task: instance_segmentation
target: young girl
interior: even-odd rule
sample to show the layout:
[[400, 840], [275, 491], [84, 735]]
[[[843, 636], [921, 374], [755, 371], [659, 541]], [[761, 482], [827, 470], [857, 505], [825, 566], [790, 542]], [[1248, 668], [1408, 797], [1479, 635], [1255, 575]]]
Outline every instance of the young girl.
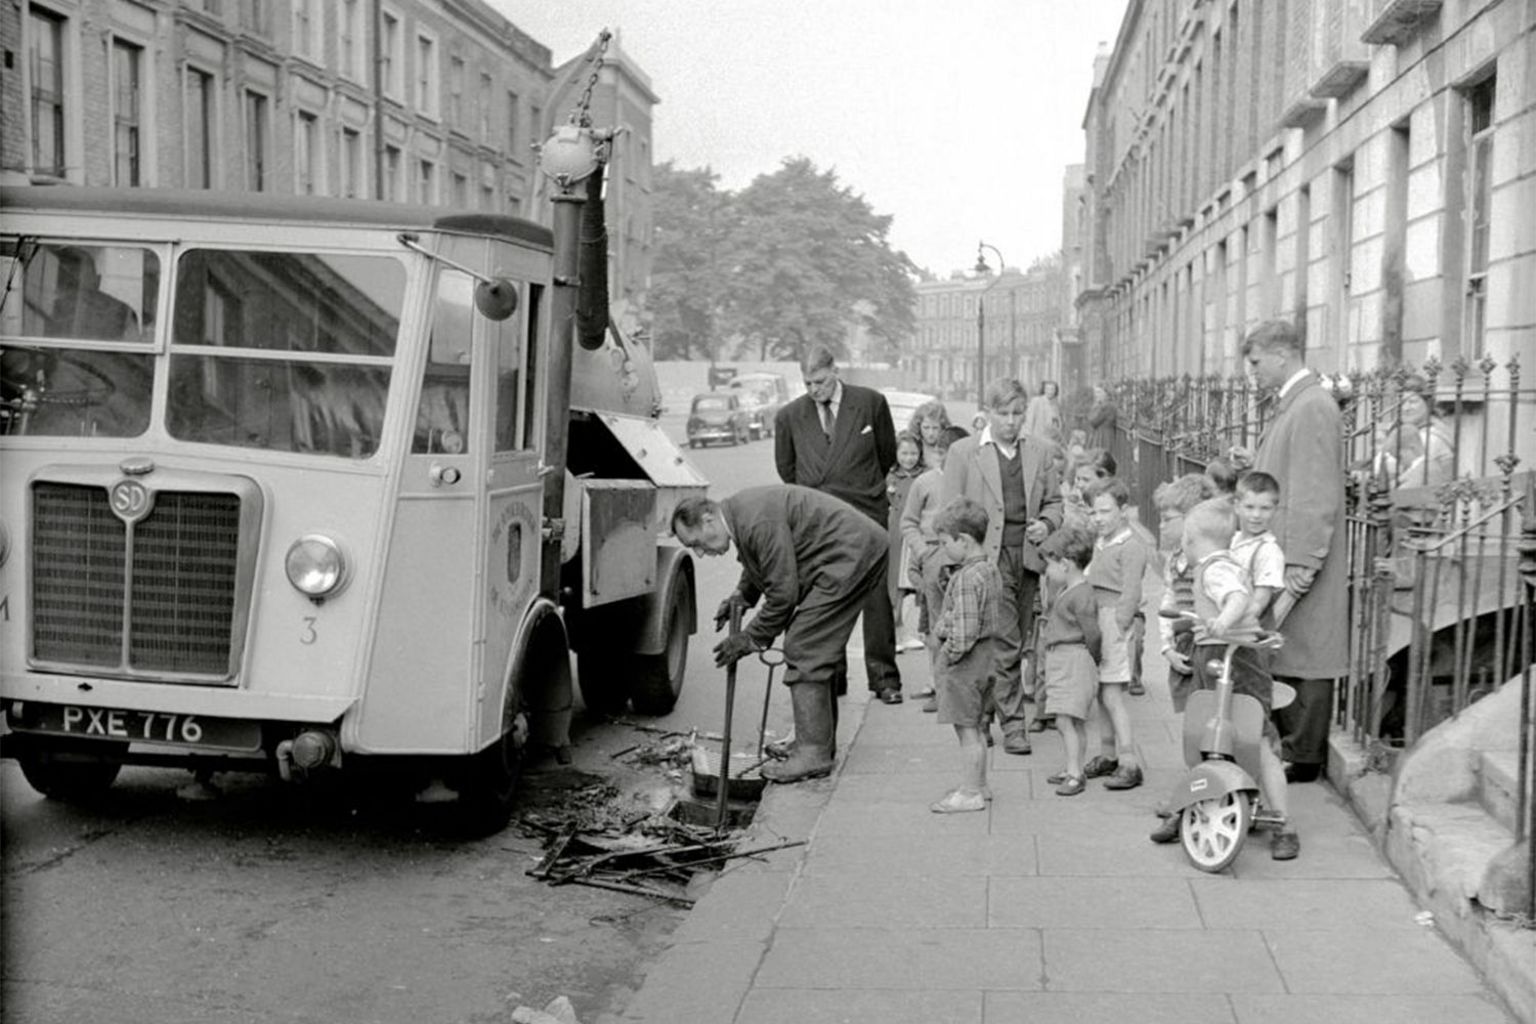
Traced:
[[922, 445], [916, 435], [906, 431], [897, 435], [897, 463], [887, 474], [887, 492], [889, 500], [888, 529], [890, 548], [888, 575], [888, 588], [898, 632], [897, 652], [922, 648], [923, 643], [906, 623], [905, 609], [908, 597], [915, 592], [909, 581], [909, 569], [913, 552], [905, 546], [902, 529], [902, 518], [913, 483], [925, 471], [921, 465]]
[[1060, 796], [1073, 796], [1084, 792], [1083, 752], [1086, 746], [1086, 721], [1099, 686], [1098, 665], [1101, 654], [1101, 631], [1098, 619], [1097, 600], [1085, 574], [1093, 554], [1093, 540], [1090, 534], [1067, 527], [1051, 535], [1039, 549], [1046, 562], [1047, 592], [1051, 595], [1042, 637], [1044, 652], [1044, 713], [1054, 719], [1066, 750], [1064, 770], [1047, 778]]
[[914, 411], [908, 429], [920, 442], [922, 463], [926, 469], [939, 469], [943, 448], [939, 443], [943, 432], [951, 426], [946, 406], [942, 401], [932, 400], [921, 405]]

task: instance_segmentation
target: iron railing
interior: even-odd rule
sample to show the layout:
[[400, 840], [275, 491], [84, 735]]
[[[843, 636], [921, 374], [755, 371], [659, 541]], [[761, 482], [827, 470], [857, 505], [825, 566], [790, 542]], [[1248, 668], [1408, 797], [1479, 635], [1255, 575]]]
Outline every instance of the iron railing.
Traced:
[[[1536, 769], [1536, 610], [1536, 429], [1536, 389], [1522, 387], [1519, 360], [1429, 361], [1416, 372], [1400, 367], [1323, 378], [1341, 408], [1346, 483], [1350, 614], [1349, 675], [1336, 690], [1335, 722], [1369, 751], [1371, 766], [1384, 771], [1431, 727], [1501, 686], [1518, 686], [1520, 712], [1516, 841], [1536, 833], [1533, 773]], [[1151, 493], [1159, 482], [1201, 470], [1235, 446], [1256, 449], [1275, 403], [1244, 377], [1187, 377], [1125, 381], [1111, 388], [1120, 415], [1112, 452], [1132, 487], [1147, 527], [1157, 529]], [[1536, 890], [1536, 856], [1527, 867]], [[1526, 915], [1536, 920], [1536, 895]]]

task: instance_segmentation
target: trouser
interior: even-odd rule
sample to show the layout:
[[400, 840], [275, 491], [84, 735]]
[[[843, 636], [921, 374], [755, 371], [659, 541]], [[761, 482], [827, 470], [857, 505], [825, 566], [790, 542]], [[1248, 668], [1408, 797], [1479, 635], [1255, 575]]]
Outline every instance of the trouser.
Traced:
[[1021, 660], [1027, 646], [1033, 644], [1035, 611], [1039, 581], [1038, 574], [1024, 566], [1021, 551], [1004, 547], [1000, 554], [998, 567], [1003, 583], [999, 604], [999, 636], [996, 678], [994, 684], [995, 713], [1005, 736], [1027, 728], [1024, 691], [1021, 674]]
[[877, 565], [853, 586], [833, 590], [813, 589], [798, 606], [785, 634], [786, 683], [813, 682], [831, 684], [834, 697], [846, 692], [847, 678], [846, 648], [856, 620], [863, 614], [866, 649], [865, 663], [872, 689], [876, 689], [877, 668], [869, 651], [871, 636], [871, 610], [875, 605], [884, 609], [886, 637], [884, 660], [889, 669], [884, 686], [901, 686], [895, 667], [893, 620], [885, 589], [886, 557], [882, 554]]
[[1282, 677], [1281, 680], [1296, 689], [1296, 698], [1291, 704], [1274, 712], [1273, 716], [1282, 740], [1282, 758], [1296, 764], [1321, 765], [1327, 762], [1327, 744], [1332, 717], [1333, 679], [1299, 679]]

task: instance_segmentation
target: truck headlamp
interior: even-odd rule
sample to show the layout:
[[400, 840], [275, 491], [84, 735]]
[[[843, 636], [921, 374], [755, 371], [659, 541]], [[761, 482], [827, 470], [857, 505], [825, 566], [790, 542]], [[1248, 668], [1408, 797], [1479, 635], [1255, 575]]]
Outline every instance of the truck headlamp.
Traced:
[[341, 590], [347, 579], [347, 563], [340, 546], [330, 538], [316, 533], [300, 537], [290, 546], [285, 559], [285, 568], [290, 584], [312, 600], [321, 600], [333, 596]]

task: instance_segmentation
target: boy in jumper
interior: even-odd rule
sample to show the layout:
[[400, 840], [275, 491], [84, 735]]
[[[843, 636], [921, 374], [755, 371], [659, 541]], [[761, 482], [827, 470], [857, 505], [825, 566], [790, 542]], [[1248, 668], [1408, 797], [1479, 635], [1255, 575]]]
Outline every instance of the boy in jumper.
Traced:
[[1093, 484], [1086, 494], [1098, 538], [1087, 574], [1098, 602], [1103, 647], [1099, 668], [1099, 696], [1109, 717], [1115, 743], [1115, 759], [1097, 755], [1084, 768], [1085, 777], [1107, 776], [1105, 788], [1115, 790], [1132, 790], [1143, 783], [1143, 774], [1135, 755], [1125, 694], [1131, 679], [1130, 646], [1134, 621], [1142, 600], [1142, 582], [1149, 555], [1127, 521], [1126, 507], [1129, 502], [1129, 489], [1123, 481], [1112, 479]]
[[937, 676], [938, 722], [953, 725], [961, 750], [962, 779], [960, 785], [930, 807], [936, 813], [983, 811], [991, 794], [986, 782], [987, 751], [982, 736], [990, 706], [1001, 625], [1000, 599], [1004, 581], [984, 548], [989, 519], [984, 507], [969, 498], [956, 497], [941, 508], [934, 523], [945, 554], [956, 564], [947, 586], [934, 634], [942, 641]]
[[[1194, 567], [1195, 641], [1194, 669], [1198, 689], [1214, 689], [1218, 680], [1208, 666], [1227, 642], [1255, 639], [1261, 632], [1254, 608], [1253, 588], [1246, 571], [1233, 557], [1229, 547], [1235, 524], [1230, 502], [1219, 498], [1199, 504], [1186, 515], [1182, 550]], [[1233, 692], [1253, 696], [1264, 707], [1265, 741], [1260, 744], [1260, 792], [1267, 806], [1283, 822], [1271, 839], [1271, 857], [1276, 860], [1291, 860], [1299, 856], [1299, 837], [1289, 821], [1286, 778], [1278, 752], [1279, 737], [1269, 716], [1272, 694], [1272, 679], [1254, 648], [1238, 647], [1232, 660]], [[1151, 836], [1154, 842], [1173, 842], [1179, 834], [1180, 818], [1170, 816]]]
[[1090, 534], [1068, 527], [1050, 536], [1040, 549], [1046, 561], [1049, 605], [1041, 637], [1044, 661], [1044, 713], [1052, 716], [1063, 739], [1066, 763], [1062, 771], [1047, 778], [1060, 796], [1073, 796], [1084, 792], [1083, 755], [1086, 744], [1086, 719], [1098, 689], [1098, 664], [1102, 649], [1097, 600], [1084, 574], [1093, 554], [1093, 540]]

